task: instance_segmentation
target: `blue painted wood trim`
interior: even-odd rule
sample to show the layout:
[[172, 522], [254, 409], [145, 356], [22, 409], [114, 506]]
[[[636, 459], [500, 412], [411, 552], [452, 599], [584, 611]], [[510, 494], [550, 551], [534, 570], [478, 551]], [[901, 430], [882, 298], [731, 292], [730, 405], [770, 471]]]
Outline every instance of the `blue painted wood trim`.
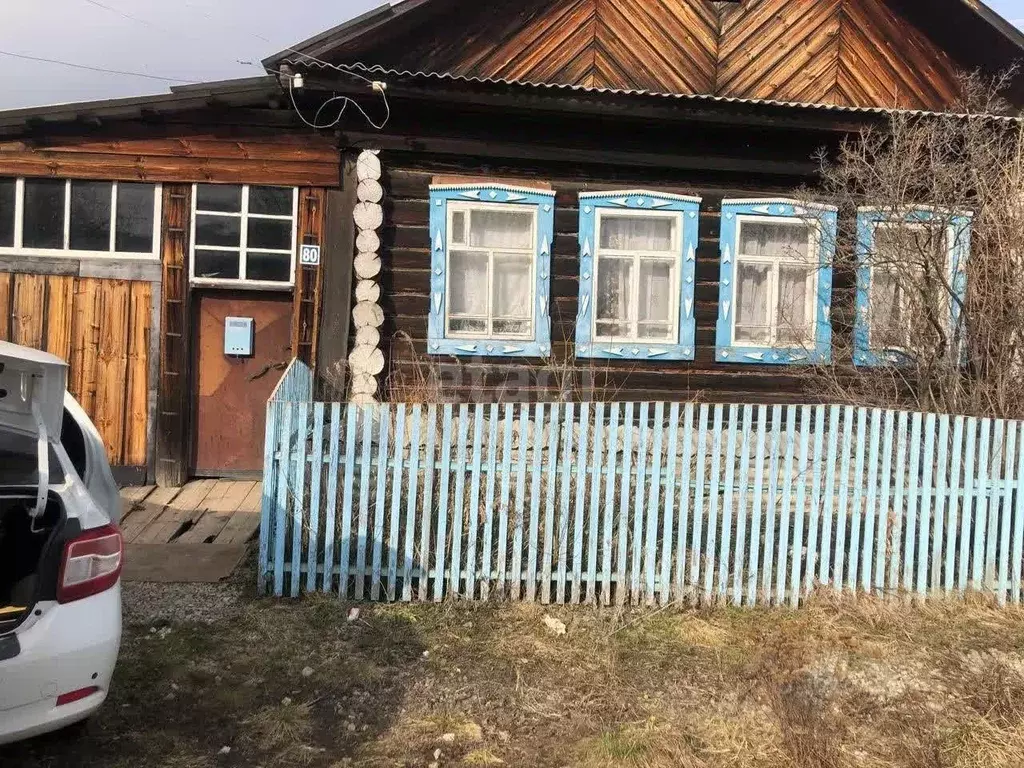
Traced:
[[[647, 360], [693, 360], [695, 351], [695, 303], [694, 299], [696, 256], [699, 234], [699, 217], [700, 199], [665, 195], [647, 191], [633, 191], [628, 193], [584, 194], [580, 195], [579, 232], [580, 262], [579, 298], [576, 339], [576, 357], [583, 358]], [[600, 210], [639, 210], [655, 212], [675, 212], [681, 214], [682, 224], [679, 257], [681, 264], [678, 321], [678, 340], [677, 344], [593, 342], [594, 320], [595, 256], [597, 245], [596, 213]]]
[[[520, 189], [496, 185], [458, 185], [430, 187], [431, 286], [428, 319], [428, 353], [437, 355], [547, 358], [551, 350], [550, 286], [551, 254], [554, 238], [554, 191]], [[496, 338], [484, 340], [448, 338], [445, 329], [448, 203], [452, 201], [487, 204], [517, 205], [537, 210], [534, 315], [534, 338], [530, 340]]]
[[[788, 365], [822, 364], [831, 362], [831, 307], [833, 272], [837, 226], [837, 212], [829, 208], [803, 205], [799, 202], [786, 200], [734, 201], [725, 200], [722, 204], [719, 310], [716, 331], [716, 361], [722, 363]], [[737, 216], [772, 216], [807, 219], [811, 216], [819, 221], [821, 230], [819, 241], [819, 265], [817, 290], [815, 347], [811, 349], [800, 347], [758, 347], [733, 344], [732, 326], [735, 307], [735, 263], [738, 233]]]
[[[874, 234], [876, 225], [880, 222], [895, 220], [892, 211], [862, 209], [857, 216], [857, 271], [854, 334], [854, 364], [860, 367], [903, 366], [910, 362], [902, 351], [880, 348], [872, 348], [870, 344], [870, 291], [871, 276], [870, 257], [874, 249]], [[971, 247], [971, 229], [972, 215], [965, 213], [950, 217], [945, 213], [924, 209], [913, 209], [903, 215], [903, 221], [925, 223], [937, 220], [951, 225], [954, 231], [954, 241], [951, 245], [951, 258], [949, 280], [960, 302], [965, 302], [967, 286], [966, 267]], [[950, 334], [963, 345], [964, 334], [958, 327], [962, 311], [957, 301], [950, 301]]]

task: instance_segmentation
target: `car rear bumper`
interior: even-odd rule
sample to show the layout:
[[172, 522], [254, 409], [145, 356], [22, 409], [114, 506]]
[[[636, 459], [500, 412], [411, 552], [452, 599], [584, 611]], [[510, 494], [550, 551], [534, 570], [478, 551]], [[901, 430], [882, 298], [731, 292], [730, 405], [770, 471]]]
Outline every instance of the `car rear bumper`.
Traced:
[[[33, 624], [18, 632], [21, 651], [16, 657], [0, 663], [0, 745], [58, 729], [87, 717], [97, 710], [106, 698], [120, 645], [121, 629], [121, 590], [118, 584], [102, 593], [70, 604], [49, 604]], [[78, 701], [57, 707], [57, 696], [94, 686], [98, 690]]]

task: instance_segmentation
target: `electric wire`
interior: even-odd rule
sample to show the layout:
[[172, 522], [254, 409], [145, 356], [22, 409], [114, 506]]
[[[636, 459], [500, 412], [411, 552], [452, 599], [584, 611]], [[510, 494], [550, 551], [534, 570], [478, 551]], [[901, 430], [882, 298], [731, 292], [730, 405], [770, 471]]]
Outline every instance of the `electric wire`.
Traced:
[[101, 73], [112, 74], [150, 79], [168, 82], [187, 84], [195, 83], [197, 81], [187, 79], [168, 77], [130, 71], [110, 69], [49, 58], [17, 53], [4, 50], [0, 50], [0, 55], [31, 61], [58, 65]]

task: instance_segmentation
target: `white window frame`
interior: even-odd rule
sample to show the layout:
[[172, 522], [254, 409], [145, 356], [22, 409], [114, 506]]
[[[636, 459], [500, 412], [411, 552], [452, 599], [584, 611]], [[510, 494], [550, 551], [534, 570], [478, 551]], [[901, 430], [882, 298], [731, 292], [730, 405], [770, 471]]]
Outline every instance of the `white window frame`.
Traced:
[[[597, 328], [599, 321], [597, 307], [601, 301], [595, 296], [591, 322], [591, 338], [595, 343], [656, 344], [675, 345], [679, 343], [679, 302], [682, 286], [681, 253], [681, 241], [684, 222], [683, 212], [668, 211], [664, 212], [632, 209], [615, 210], [600, 208], [595, 211], [595, 234], [594, 291], [600, 284], [599, 277], [602, 265], [602, 257], [621, 260], [631, 258], [634, 267], [631, 298], [634, 317], [626, 319], [632, 332], [627, 336], [614, 337], [599, 335]], [[648, 338], [639, 336], [640, 268], [641, 259], [671, 261], [672, 267], [670, 282], [670, 309], [668, 323], [672, 329], [672, 336], [668, 338]], [[674, 221], [670, 250], [664, 251], [620, 250], [600, 247], [603, 220], [607, 217], [661, 218]]]
[[[947, 278], [952, 269], [954, 261], [956, 230], [951, 224], [943, 227], [929, 225], [929, 223], [921, 221], [880, 220], [873, 223], [871, 241], [873, 254], [877, 254], [876, 235], [879, 228], [925, 230], [944, 230], [944, 238], [946, 257], [946, 272]], [[876, 344], [875, 333], [875, 271], [892, 273], [882, 265], [872, 264], [869, 267], [870, 280], [868, 292], [869, 315], [868, 320], [868, 341], [869, 349], [910, 353], [910, 328], [906, 328], [906, 335], [902, 346]], [[944, 311], [949, 319], [952, 313], [952, 297], [947, 296], [947, 302], [939, 309]], [[904, 298], [904, 289], [900, 287], [901, 309], [906, 312], [909, 308]]]
[[[16, 177], [14, 240], [13, 246], [0, 246], [0, 255], [26, 256], [71, 259], [108, 259], [159, 260], [161, 251], [162, 193], [162, 184], [144, 181], [96, 179], [64, 178], [63, 243], [62, 248], [43, 248], [24, 245], [24, 206], [25, 182], [42, 180], [61, 181], [47, 177]], [[111, 202], [109, 246], [105, 251], [70, 249], [71, 187], [73, 182], [94, 182], [111, 184]], [[147, 252], [116, 251], [116, 230], [118, 187], [120, 183], [139, 183], [150, 184], [154, 187], [152, 251]], [[3, 177], [6, 181], [12, 177]]]
[[[536, 275], [538, 214], [535, 206], [526, 207], [521, 205], [492, 203], [478, 203], [458, 201], [449, 201], [447, 207], [445, 266], [445, 309], [444, 326], [446, 339], [487, 340], [498, 338], [516, 341], [529, 341], [535, 338]], [[507, 333], [495, 334], [493, 330], [495, 319], [493, 312], [493, 272], [495, 251], [527, 256], [529, 261], [529, 281], [530, 291], [528, 316], [522, 319], [530, 323], [527, 332], [516, 334]], [[486, 286], [487, 310], [486, 317], [471, 315], [455, 315], [455, 319], [486, 320], [488, 329], [479, 333], [461, 332], [451, 330], [451, 284], [452, 268], [451, 255], [453, 250], [484, 252], [488, 254], [487, 282]], [[466, 214], [466, 233], [470, 232], [472, 211], [488, 212], [507, 211], [519, 214], [527, 213], [531, 216], [530, 248], [503, 248], [497, 249], [472, 246], [467, 242], [459, 244], [452, 242], [453, 220], [456, 213], [461, 212]]]
[[[780, 343], [787, 347], [802, 347], [813, 349], [817, 343], [817, 313], [819, 281], [821, 232], [819, 226], [801, 217], [740, 214], [736, 217], [735, 267], [732, 291], [733, 311], [730, 331], [733, 345], [744, 347], [770, 349], [781, 346], [778, 338], [779, 266], [804, 266], [812, 273], [812, 279], [805, 296], [805, 311], [809, 319], [806, 337], [796, 340], [786, 340]], [[736, 326], [740, 311], [739, 303], [740, 263], [771, 265], [769, 302], [770, 320], [770, 337], [768, 341], [759, 343], [745, 339], [740, 341], [736, 335]], [[781, 256], [764, 257], [743, 255], [741, 249], [743, 224], [747, 223], [798, 224], [808, 229], [808, 253], [806, 259]]]
[[[295, 283], [298, 234], [298, 209], [299, 201], [298, 188], [285, 185], [263, 184], [259, 185], [241, 184], [221, 185], [227, 187], [242, 187], [241, 212], [210, 211], [199, 209], [197, 205], [197, 194], [200, 183], [193, 183], [191, 198], [191, 217], [189, 279], [192, 284], [215, 287], [291, 289]], [[284, 221], [292, 221], [292, 235], [290, 252], [280, 249], [248, 248], [248, 222], [250, 218]], [[197, 215], [212, 216], [240, 219], [240, 247], [196, 245]], [[290, 215], [254, 214], [249, 213], [249, 191], [251, 187], [279, 187], [292, 189], [292, 211]], [[246, 278], [247, 260], [249, 252], [290, 255], [289, 281], [250, 280]], [[195, 254], [197, 247], [202, 250], [237, 254], [239, 259], [239, 278], [212, 278], [195, 275]]]

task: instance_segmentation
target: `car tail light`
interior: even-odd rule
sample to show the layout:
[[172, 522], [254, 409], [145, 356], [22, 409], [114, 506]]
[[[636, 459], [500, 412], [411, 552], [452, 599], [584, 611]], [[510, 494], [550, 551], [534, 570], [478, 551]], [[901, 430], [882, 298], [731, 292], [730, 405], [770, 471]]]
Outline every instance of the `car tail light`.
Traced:
[[57, 697], [56, 704], [57, 707], [80, 701], [90, 696], [99, 691], [98, 686], [90, 686], [85, 688], [62, 694]]
[[120, 577], [123, 561], [123, 539], [120, 530], [113, 524], [86, 532], [65, 544], [59, 577], [57, 598], [59, 603], [68, 603], [100, 593], [112, 587]]

